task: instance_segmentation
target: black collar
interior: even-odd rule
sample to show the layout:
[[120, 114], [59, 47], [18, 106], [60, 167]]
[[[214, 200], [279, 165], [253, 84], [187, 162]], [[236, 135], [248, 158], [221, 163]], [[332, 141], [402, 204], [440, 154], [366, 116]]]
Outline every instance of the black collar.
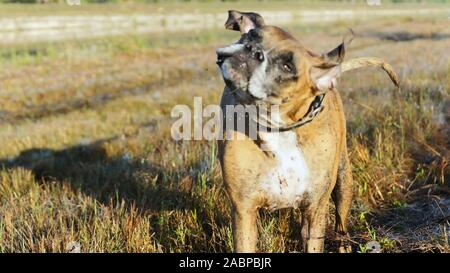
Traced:
[[324, 108], [322, 104], [325, 94], [321, 94], [321, 95], [316, 96], [312, 103], [311, 103], [307, 112], [301, 119], [291, 124], [285, 126], [281, 126], [273, 127], [271, 125], [261, 124], [259, 120], [259, 118], [257, 122], [259, 130], [263, 130], [267, 132], [282, 132], [291, 130], [302, 126], [312, 121], [319, 114], [321, 113]]

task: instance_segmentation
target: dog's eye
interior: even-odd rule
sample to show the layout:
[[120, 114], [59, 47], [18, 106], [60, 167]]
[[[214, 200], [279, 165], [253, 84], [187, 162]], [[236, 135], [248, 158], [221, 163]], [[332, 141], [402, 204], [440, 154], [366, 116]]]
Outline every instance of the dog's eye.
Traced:
[[283, 70], [287, 72], [292, 72], [293, 70], [292, 66], [290, 66], [292, 65], [288, 63], [284, 63], [283, 66]]

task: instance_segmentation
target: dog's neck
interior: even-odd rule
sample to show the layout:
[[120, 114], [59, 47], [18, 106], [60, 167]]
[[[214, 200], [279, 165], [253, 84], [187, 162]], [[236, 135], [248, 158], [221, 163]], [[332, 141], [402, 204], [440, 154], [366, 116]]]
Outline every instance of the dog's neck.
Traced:
[[[305, 111], [304, 105], [304, 101], [309, 101], [308, 99], [304, 99], [302, 103], [298, 106], [295, 104], [286, 103], [282, 105], [276, 105], [278, 109], [274, 109], [271, 104], [260, 103], [259, 106], [262, 111], [258, 111], [258, 116], [256, 121], [263, 130], [268, 132], [287, 131], [296, 129], [312, 121], [323, 111], [323, 105], [322, 105], [325, 94], [320, 94], [314, 97]], [[295, 117], [304, 112], [300, 118]]]
[[289, 100], [289, 101], [279, 105], [279, 118], [281, 122], [285, 125], [291, 124], [296, 122], [308, 115], [310, 108], [313, 103], [317, 98], [317, 96], [312, 96], [312, 97], [293, 99]]

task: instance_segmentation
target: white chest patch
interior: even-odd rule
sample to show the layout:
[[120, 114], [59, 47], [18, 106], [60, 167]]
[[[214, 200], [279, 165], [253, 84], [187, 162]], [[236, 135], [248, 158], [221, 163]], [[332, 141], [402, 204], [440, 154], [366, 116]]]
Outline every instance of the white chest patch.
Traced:
[[266, 175], [262, 177], [261, 184], [263, 190], [266, 194], [269, 200], [269, 207], [272, 209], [287, 207], [297, 207], [299, 200], [306, 191], [307, 193], [309, 186], [309, 170], [301, 150], [298, 144], [296, 132], [288, 131], [286, 132], [281, 132], [261, 133], [260, 136], [264, 143], [264, 149], [273, 153], [277, 164], [274, 168], [270, 170]]

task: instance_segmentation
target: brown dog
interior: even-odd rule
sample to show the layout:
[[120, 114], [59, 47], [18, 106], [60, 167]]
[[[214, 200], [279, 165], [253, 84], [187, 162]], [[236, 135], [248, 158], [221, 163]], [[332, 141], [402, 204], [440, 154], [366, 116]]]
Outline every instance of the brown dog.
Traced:
[[335, 88], [337, 77], [344, 71], [369, 65], [382, 67], [398, 86], [397, 77], [389, 65], [376, 58], [363, 58], [343, 62], [346, 45], [350, 39], [344, 39], [343, 43], [327, 54], [319, 55], [307, 50], [292, 36], [278, 27], [265, 25], [263, 18], [259, 14], [229, 11], [229, 17], [225, 25], [227, 29], [238, 30], [243, 34], [238, 42], [217, 50], [217, 61], [226, 84], [221, 103], [223, 113], [228, 106], [253, 105], [266, 109], [276, 105], [279, 111], [272, 115], [257, 115], [256, 137], [250, 136], [252, 125], [246, 125], [245, 130], [236, 129], [232, 126], [242, 119], [252, 123], [247, 112], [242, 116], [224, 117], [224, 140], [219, 141], [219, 156], [226, 188], [232, 202], [234, 250], [238, 252], [255, 252], [257, 240], [257, 213], [259, 208], [277, 209], [289, 207], [300, 208], [302, 215], [301, 237], [306, 252], [323, 252], [326, 219], [331, 195], [336, 207], [335, 231], [341, 241], [338, 252], [347, 252], [351, 250], [341, 239], [347, 235], [346, 223], [352, 200], [353, 182], [346, 144], [346, 126], [342, 102], [339, 94]]

